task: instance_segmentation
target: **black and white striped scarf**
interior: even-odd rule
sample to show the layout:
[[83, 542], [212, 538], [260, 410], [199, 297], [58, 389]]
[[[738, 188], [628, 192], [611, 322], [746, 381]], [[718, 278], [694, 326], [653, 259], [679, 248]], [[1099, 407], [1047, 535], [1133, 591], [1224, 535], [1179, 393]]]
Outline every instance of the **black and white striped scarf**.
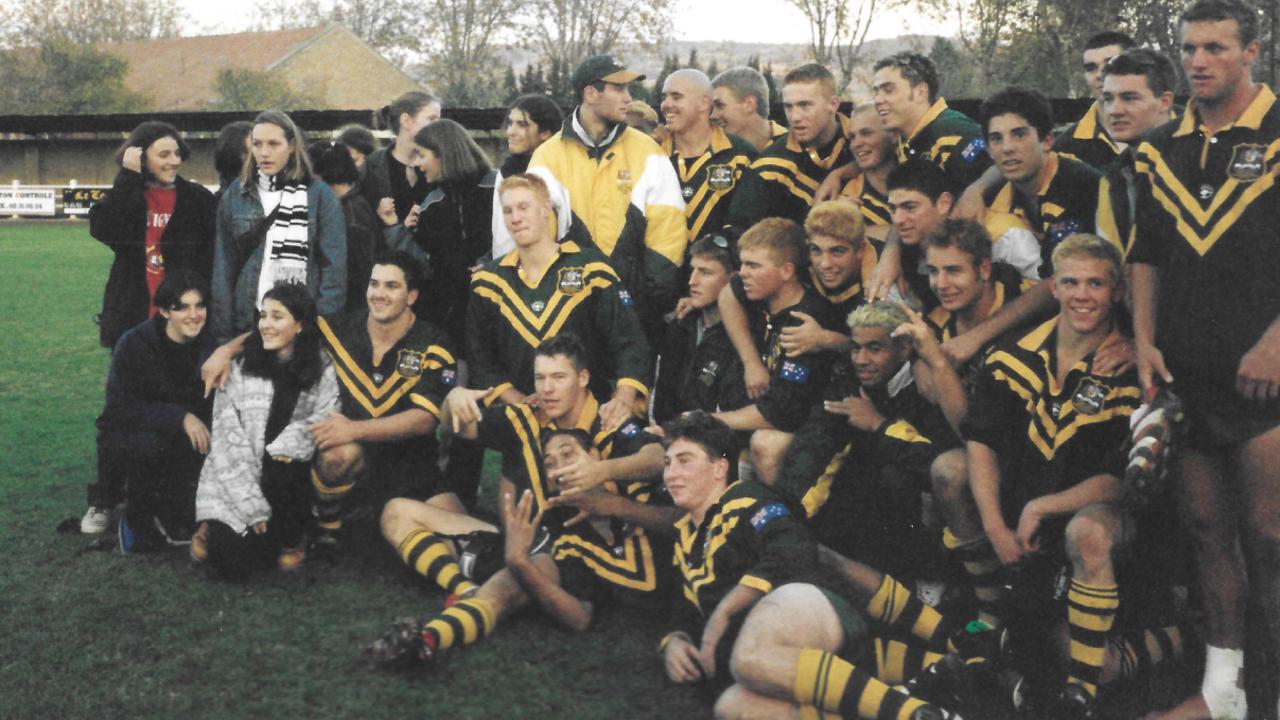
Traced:
[[258, 285], [257, 304], [261, 309], [262, 299], [266, 292], [280, 282], [306, 285], [309, 256], [308, 229], [308, 188], [304, 181], [288, 180], [278, 181], [279, 176], [267, 177], [259, 174], [259, 188], [262, 194], [279, 192], [281, 197], [274, 213], [274, 219], [265, 234], [263, 263]]

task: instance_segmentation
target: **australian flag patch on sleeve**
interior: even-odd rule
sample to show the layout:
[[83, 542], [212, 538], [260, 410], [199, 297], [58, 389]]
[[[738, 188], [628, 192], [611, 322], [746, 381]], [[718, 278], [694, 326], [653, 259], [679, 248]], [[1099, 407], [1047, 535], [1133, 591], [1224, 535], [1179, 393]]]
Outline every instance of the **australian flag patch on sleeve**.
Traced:
[[634, 421], [629, 421], [621, 427], [620, 431], [623, 436], [630, 438], [637, 436], [641, 431], [639, 424]]
[[966, 162], [973, 163], [986, 149], [987, 145], [985, 139], [979, 136], [974, 138], [962, 151], [961, 155]]
[[780, 503], [769, 503], [760, 508], [751, 518], [750, 523], [757, 533], [761, 532], [772, 522], [777, 519], [790, 515], [790, 512], [784, 504]]
[[456, 384], [456, 372], [452, 369], [444, 369], [441, 374], [441, 378], [442, 382], [445, 386], [452, 387]]
[[782, 365], [779, 373], [781, 378], [786, 381], [798, 384], [802, 384], [806, 383], [810, 375], [810, 371], [809, 367], [793, 360], [785, 360]]
[[620, 290], [618, 293], [618, 297], [621, 305], [629, 307], [633, 305], [633, 300], [631, 295], [628, 290]]

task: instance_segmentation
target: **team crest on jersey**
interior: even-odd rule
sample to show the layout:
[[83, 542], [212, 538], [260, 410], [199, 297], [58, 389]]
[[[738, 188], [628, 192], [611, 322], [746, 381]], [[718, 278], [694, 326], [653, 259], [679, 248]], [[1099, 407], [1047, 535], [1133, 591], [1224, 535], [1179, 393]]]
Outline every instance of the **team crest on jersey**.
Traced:
[[584, 288], [584, 267], [567, 267], [561, 268], [558, 272], [558, 287], [559, 291], [568, 295], [573, 295], [581, 292]]
[[734, 187], [735, 181], [733, 168], [729, 165], [709, 165], [707, 172], [707, 184], [712, 190], [717, 192], [730, 190]]
[[718, 362], [713, 360], [708, 362], [701, 370], [698, 377], [701, 383], [708, 387], [713, 385], [719, 370], [719, 366]]
[[1228, 168], [1228, 176], [1240, 182], [1252, 182], [1260, 178], [1264, 174], [1266, 149], [1263, 145], [1249, 144], [1242, 144], [1234, 146], [1231, 159]]
[[624, 191], [629, 191], [632, 186], [632, 176], [630, 170], [624, 169], [618, 171], [616, 180], [618, 188]]
[[417, 377], [421, 375], [425, 359], [423, 353], [405, 349], [399, 351], [397, 358], [397, 371], [402, 377], [409, 378]]
[[961, 152], [962, 158], [967, 162], [972, 163], [986, 150], [987, 146], [985, 139], [981, 137], [975, 137]]
[[1107, 388], [1091, 378], [1087, 377], [1082, 379], [1073, 396], [1072, 403], [1077, 412], [1089, 416], [1096, 415], [1101, 412], [1104, 406], [1107, 393]]
[[535, 313], [541, 313], [545, 307], [545, 303], [542, 301], [535, 301], [530, 305], [530, 309]]
[[681, 191], [682, 197], [687, 201], [691, 199], [694, 193], [693, 187], [689, 186], [684, 186]]

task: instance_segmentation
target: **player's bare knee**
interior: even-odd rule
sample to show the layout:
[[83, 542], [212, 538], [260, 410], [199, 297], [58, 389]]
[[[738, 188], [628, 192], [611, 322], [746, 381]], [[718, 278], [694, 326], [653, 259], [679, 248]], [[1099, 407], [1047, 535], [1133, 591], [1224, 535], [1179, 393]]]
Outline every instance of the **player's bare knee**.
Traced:
[[718, 698], [713, 709], [713, 716], [718, 720], [745, 720], [750, 717], [749, 713], [752, 705], [752, 695], [739, 685], [735, 684], [726, 689]]
[[380, 517], [380, 525], [383, 536], [392, 543], [397, 543], [407, 530], [406, 526], [412, 505], [417, 502], [406, 498], [394, 498], [386, 503]]
[[958, 502], [967, 497], [968, 487], [967, 460], [963, 450], [953, 449], [939, 455], [932, 463], [930, 469], [930, 476], [935, 496], [941, 500], [948, 502]]
[[1109, 511], [1086, 508], [1076, 513], [1069, 522], [1066, 529], [1067, 551], [1074, 563], [1094, 568], [1100, 564], [1110, 562], [1112, 552], [1120, 540], [1115, 533], [1115, 521]]
[[325, 449], [320, 452], [318, 460], [318, 468], [322, 482], [333, 485], [342, 484], [340, 481], [348, 479], [357, 472], [362, 464], [363, 452], [359, 444], [355, 443], [349, 443]]

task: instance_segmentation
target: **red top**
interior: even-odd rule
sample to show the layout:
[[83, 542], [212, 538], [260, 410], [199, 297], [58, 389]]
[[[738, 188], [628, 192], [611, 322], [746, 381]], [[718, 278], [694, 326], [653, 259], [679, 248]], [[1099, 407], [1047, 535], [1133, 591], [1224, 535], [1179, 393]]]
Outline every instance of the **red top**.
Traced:
[[[151, 186], [145, 192], [147, 211], [145, 250], [146, 274], [149, 298], [153, 300], [156, 291], [164, 277], [164, 260], [160, 250], [160, 240], [173, 212], [176, 201], [176, 188]], [[154, 316], [156, 309], [152, 304], [148, 316]]]

